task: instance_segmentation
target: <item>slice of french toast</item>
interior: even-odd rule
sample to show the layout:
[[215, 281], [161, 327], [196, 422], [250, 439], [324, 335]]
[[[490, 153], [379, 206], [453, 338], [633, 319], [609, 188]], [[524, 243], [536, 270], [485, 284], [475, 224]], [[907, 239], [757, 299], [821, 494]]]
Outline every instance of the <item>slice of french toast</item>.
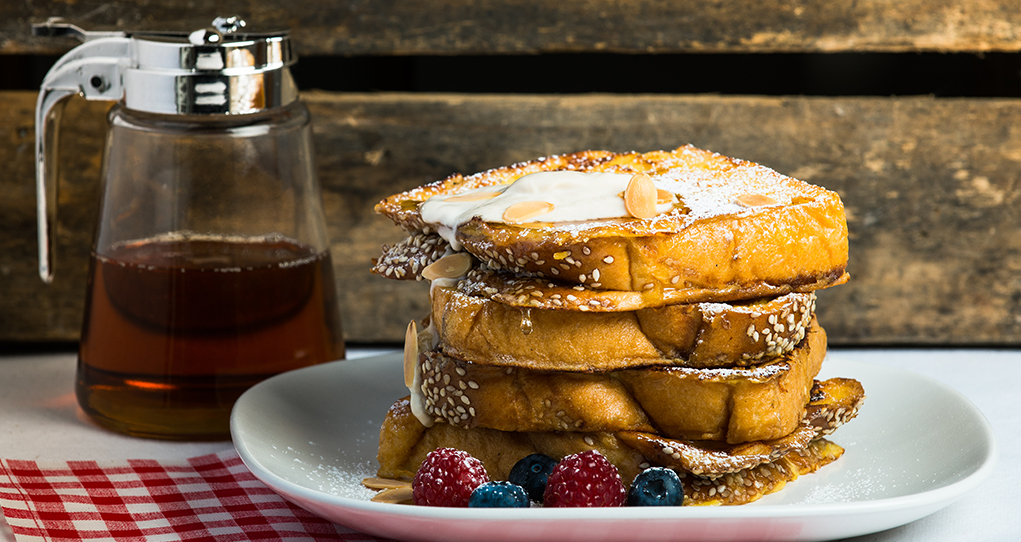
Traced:
[[529, 454], [542, 453], [558, 459], [585, 450], [597, 450], [615, 465], [627, 486], [643, 470], [657, 464], [676, 470], [685, 486], [685, 505], [729, 505], [744, 504], [781, 489], [788, 482], [816, 470], [840, 457], [844, 449], [822, 437], [854, 417], [864, 397], [860, 384], [847, 378], [820, 384], [797, 431], [781, 439], [727, 447], [717, 443], [679, 442], [644, 433], [621, 432], [508, 432], [483, 428], [466, 429], [440, 423], [426, 429], [412, 413], [409, 398], [398, 400], [387, 413], [380, 432], [378, 477], [410, 481], [427, 454], [436, 448], [450, 447], [465, 451], [481, 461], [492, 480], [506, 480], [515, 463]]
[[[814, 315], [815, 293], [793, 294], [744, 302], [679, 304], [628, 311], [606, 312], [511, 306], [482, 295], [472, 295], [453, 288], [440, 286], [431, 289], [431, 320], [442, 349], [446, 354], [482, 365], [504, 366], [543, 371], [606, 371], [645, 366], [673, 365], [698, 368], [752, 365], [786, 354], [803, 339]], [[585, 292], [574, 291], [562, 295], [564, 305], [592, 306]], [[534, 293], [542, 290], [532, 289], [519, 294], [529, 299], [539, 299]], [[559, 299], [541, 296], [552, 303]]]
[[[622, 153], [588, 151], [539, 159], [465, 177], [457, 175], [384, 199], [375, 208], [414, 235], [426, 235], [447, 230], [448, 240], [479, 258], [491, 268], [591, 286], [598, 289], [664, 293], [676, 302], [727, 301], [818, 289], [846, 282], [847, 230], [842, 203], [838, 194], [778, 173], [763, 166], [684, 145], [672, 152]], [[488, 221], [475, 217], [453, 225], [427, 222], [422, 215], [423, 204], [435, 196], [438, 203], [451, 198], [471, 199], [476, 196], [464, 192], [507, 185], [527, 174], [554, 171], [649, 175], [657, 190], [666, 193], [674, 203], [655, 216], [640, 218], [628, 215], [570, 222]], [[534, 198], [542, 204], [542, 190]]]
[[485, 428], [518, 432], [554, 431], [573, 432], [618, 431], [628, 430], [651, 432], [670, 438], [725, 441], [731, 444], [779, 438], [792, 432], [802, 419], [812, 386], [826, 353], [826, 336], [821, 327], [813, 323], [801, 344], [786, 355], [766, 363], [743, 368], [696, 369], [680, 367], [647, 367], [600, 373], [536, 371], [511, 367], [478, 364], [449, 356], [435, 349], [420, 353], [411, 387], [425, 421], [431, 419], [461, 428]]

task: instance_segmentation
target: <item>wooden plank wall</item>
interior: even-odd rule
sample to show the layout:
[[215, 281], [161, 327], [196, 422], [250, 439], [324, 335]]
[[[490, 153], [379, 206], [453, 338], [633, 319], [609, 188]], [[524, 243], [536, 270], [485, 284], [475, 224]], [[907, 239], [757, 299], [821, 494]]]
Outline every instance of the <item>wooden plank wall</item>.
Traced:
[[[689, 143], [756, 162], [840, 192], [847, 208], [851, 242], [851, 283], [820, 293], [819, 314], [835, 345], [1021, 345], [1021, 182], [1021, 101], [1013, 99], [906, 97], [792, 97], [684, 95], [492, 95], [408, 93], [344, 93], [315, 91], [302, 94], [314, 116], [318, 173], [323, 184], [346, 335], [352, 342], [398, 342], [409, 319], [425, 314], [425, 285], [393, 282], [368, 275], [368, 262], [383, 244], [399, 240], [401, 232], [370, 211], [380, 197], [457, 171], [467, 173], [540, 156], [591, 148], [645, 151]], [[282, 3], [247, 8], [259, 16], [288, 22], [305, 54], [488, 53], [522, 51], [865, 51], [1017, 51], [1021, 46], [1021, 11], [1011, 2], [860, 2], [649, 2], [336, 2], [316, 13], [319, 3], [300, 2], [281, 19]], [[32, 163], [34, 91], [0, 91], [0, 270], [0, 341], [74, 340], [78, 333], [107, 105], [74, 99], [64, 116], [57, 282], [47, 287], [36, 276], [34, 186]], [[52, 45], [26, 35], [27, 24], [49, 15], [88, 16], [98, 25], [156, 26], [135, 3], [80, 2], [39, 7], [28, 3], [0, 7], [0, 53], [52, 53]], [[148, 11], [188, 24], [184, 3], [167, 0]]]
[[398, 0], [356, 1], [268, 0], [261, 2], [233, 0], [205, 4], [191, 0], [78, 0], [71, 2], [6, 2], [0, 5], [0, 53], [41, 53], [61, 50], [53, 41], [29, 36], [29, 24], [55, 16], [81, 20], [94, 29], [192, 30], [206, 26], [216, 15], [239, 13], [250, 22], [263, 21], [290, 28], [302, 54], [457, 54], [616, 51], [643, 53], [667, 52], [916, 51], [1016, 51], [1021, 43], [1021, 10], [1017, 0], [900, 0], [894, 3], [887, 0], [626, 0]]

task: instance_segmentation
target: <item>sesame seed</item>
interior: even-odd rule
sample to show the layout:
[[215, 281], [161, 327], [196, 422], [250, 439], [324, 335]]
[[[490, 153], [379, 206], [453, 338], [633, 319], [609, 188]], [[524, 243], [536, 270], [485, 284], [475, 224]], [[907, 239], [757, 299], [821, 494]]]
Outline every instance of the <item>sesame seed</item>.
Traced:
[[603, 262], [607, 264], [612, 264], [614, 260], [614, 258], [613, 257], [608, 255], [604, 259], [603, 257]]

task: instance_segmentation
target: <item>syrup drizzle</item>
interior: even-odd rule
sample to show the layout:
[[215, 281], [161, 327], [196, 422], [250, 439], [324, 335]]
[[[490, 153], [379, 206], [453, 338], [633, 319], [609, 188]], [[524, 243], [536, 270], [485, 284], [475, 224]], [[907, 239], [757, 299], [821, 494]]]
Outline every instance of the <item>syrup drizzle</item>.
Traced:
[[525, 308], [521, 310], [521, 314], [520, 329], [523, 334], [527, 336], [533, 331], [533, 323], [531, 317], [531, 308]]

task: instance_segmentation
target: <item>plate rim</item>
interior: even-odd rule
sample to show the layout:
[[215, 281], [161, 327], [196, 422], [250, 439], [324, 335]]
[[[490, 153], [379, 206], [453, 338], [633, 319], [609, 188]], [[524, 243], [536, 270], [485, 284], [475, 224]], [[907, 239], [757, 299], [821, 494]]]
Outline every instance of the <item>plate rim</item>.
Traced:
[[[951, 504], [987, 480], [995, 468], [999, 454], [995, 434], [987, 418], [970, 399], [951, 386], [930, 376], [903, 369], [841, 358], [838, 350], [828, 354], [824, 370], [840, 365], [840, 371], [853, 375], [855, 366], [871, 371], [885, 371], [903, 378], [919, 379], [954, 396], [980, 420], [980, 429], [985, 439], [975, 445], [987, 447], [987, 452], [976, 469], [961, 479], [943, 486], [911, 494], [854, 502], [797, 504], [759, 504], [748, 506], [653, 508], [586, 508], [472, 509], [472, 519], [487, 521], [519, 521], [525, 513], [530, 521], [601, 520], [610, 521], [652, 519], [679, 521], [820, 518], [824, 517], [841, 518], [879, 512], [894, 513], [915, 510], [926, 511], [909, 520], [892, 523], [889, 528], [909, 523]], [[273, 490], [306, 509], [300, 501], [308, 500], [339, 508], [350, 513], [367, 513], [434, 520], [464, 519], [464, 509], [408, 506], [359, 500], [313, 489], [290, 481], [262, 464], [250, 448], [238, 426], [239, 412], [250, 399], [265, 389], [278, 384], [282, 378], [297, 378], [320, 371], [344, 370], [340, 364], [377, 363], [386, 358], [401, 359], [400, 351], [348, 360], [336, 361], [287, 372], [263, 381], [247, 391], [239, 398], [231, 415], [230, 427], [233, 444], [242, 461], [255, 476]], [[859, 532], [865, 535], [875, 530]]]

